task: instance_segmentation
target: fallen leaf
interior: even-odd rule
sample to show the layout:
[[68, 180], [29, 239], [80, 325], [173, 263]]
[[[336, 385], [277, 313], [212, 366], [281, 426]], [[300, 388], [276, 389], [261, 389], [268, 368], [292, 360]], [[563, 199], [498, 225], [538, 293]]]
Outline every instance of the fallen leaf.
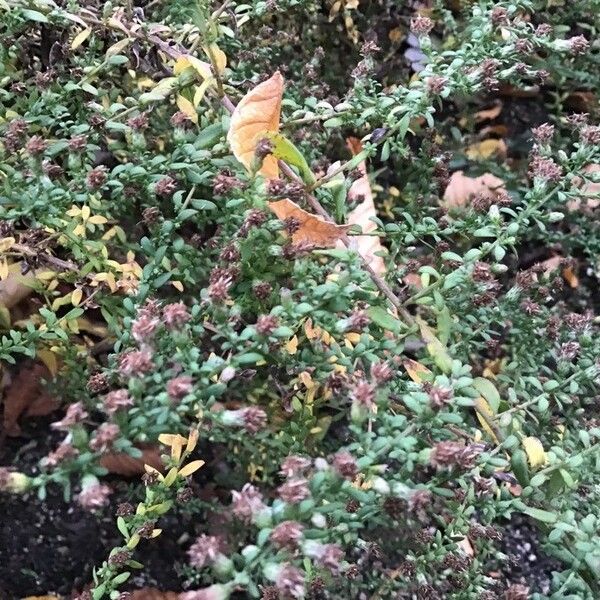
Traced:
[[16, 263], [8, 265], [8, 275], [0, 281], [0, 303], [9, 309], [11, 308], [30, 295], [33, 291], [32, 285], [35, 281], [35, 277], [33, 273], [29, 273], [26, 275], [21, 275], [20, 270], [20, 264]]
[[597, 105], [597, 99], [594, 93], [589, 91], [577, 91], [568, 95], [565, 101], [565, 106], [572, 111], [583, 113], [588, 113], [595, 112]]
[[179, 600], [180, 594], [175, 592], [164, 592], [160, 591], [155, 588], [142, 588], [132, 592], [132, 600]]
[[474, 555], [474, 549], [471, 543], [467, 537], [463, 537], [460, 541], [456, 542], [457, 547], [467, 556], [472, 558]]
[[287, 199], [276, 201], [268, 202], [269, 207], [276, 215], [281, 220], [292, 218], [296, 219], [299, 224], [298, 228], [292, 235], [292, 240], [295, 244], [306, 243], [319, 247], [332, 247], [345, 235], [349, 228], [349, 225], [339, 225], [325, 220], [321, 217], [309, 213], [293, 202]]
[[[594, 209], [600, 206], [600, 198], [588, 197], [595, 195], [600, 195], [600, 182], [588, 182], [584, 184], [581, 177], [574, 177], [572, 181], [573, 186], [581, 189], [581, 197], [576, 199], [569, 200], [567, 203], [567, 208], [571, 211], [577, 210], [583, 206], [590, 209]], [[593, 163], [586, 165], [581, 172], [588, 174], [600, 173], [600, 164]]]
[[161, 452], [159, 446], [145, 446], [139, 448], [142, 452], [142, 456], [137, 458], [125, 453], [110, 453], [101, 457], [99, 462], [101, 466], [107, 469], [110, 473], [126, 477], [130, 477], [143, 474], [145, 471], [144, 465], [146, 464], [159, 471], [164, 470], [164, 465], [161, 459]]
[[467, 157], [471, 160], [486, 160], [495, 156], [501, 158], [506, 157], [507, 149], [505, 142], [503, 140], [490, 138], [469, 146], [465, 152]]
[[478, 122], [495, 119], [499, 116], [502, 111], [503, 105], [501, 101], [497, 100], [492, 107], [475, 112], [475, 121]]
[[[562, 267], [564, 260], [563, 256], [556, 255], [539, 263], [543, 267], [545, 275], [548, 275]], [[579, 283], [578, 277], [573, 267], [568, 264], [561, 269], [561, 275], [570, 287], [574, 289], [578, 287]]]
[[443, 205], [447, 208], [459, 208], [465, 206], [473, 196], [480, 193], [496, 195], [498, 191], [505, 190], [503, 180], [489, 173], [486, 173], [476, 178], [472, 178], [464, 175], [463, 171], [456, 171], [451, 177], [443, 197]]
[[543, 466], [546, 462], [546, 455], [542, 443], [537, 437], [530, 436], [523, 439], [522, 442], [523, 447], [527, 455], [529, 464], [533, 468]]
[[[364, 199], [348, 214], [347, 221], [348, 225], [359, 225], [364, 233], [372, 233], [377, 229], [377, 225], [371, 218], [376, 216], [376, 212], [372, 193], [367, 174], [366, 164], [363, 160], [358, 167], [362, 174], [360, 178], [354, 181], [348, 192], [348, 200]], [[349, 247], [358, 252], [378, 275], [384, 274], [386, 270], [383, 258], [377, 254], [385, 251], [378, 236], [371, 235], [349, 236], [350, 243]], [[363, 146], [358, 138], [347, 138], [347, 144], [353, 155], [360, 153]]]
[[[227, 139], [236, 158], [250, 171], [254, 161], [256, 145], [268, 132], [275, 132], [279, 131], [279, 125], [284, 81], [280, 73], [276, 72], [272, 77], [249, 91], [239, 102], [232, 114]], [[264, 159], [259, 173], [268, 178], [277, 178], [279, 171], [276, 158], [270, 155]]]
[[49, 414], [59, 407], [59, 403], [46, 392], [42, 385], [42, 379], [50, 379], [51, 375], [45, 365], [38, 363], [24, 362], [20, 370], [12, 380], [5, 393], [3, 400], [4, 408], [3, 423], [4, 429], [9, 436], [17, 436], [21, 433], [18, 421], [22, 415], [35, 416], [41, 416]]

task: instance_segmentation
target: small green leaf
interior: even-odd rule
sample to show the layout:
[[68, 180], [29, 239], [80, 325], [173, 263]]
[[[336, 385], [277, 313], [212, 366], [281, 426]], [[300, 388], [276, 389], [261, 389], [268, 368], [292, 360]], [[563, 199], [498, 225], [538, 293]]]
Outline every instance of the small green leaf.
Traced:
[[476, 377], [473, 382], [473, 386], [487, 401], [495, 414], [498, 412], [499, 406], [501, 399], [498, 391], [493, 383], [488, 379], [481, 377]]
[[303, 155], [293, 143], [282, 134], [278, 133], [268, 132], [264, 136], [273, 143], [272, 153], [275, 157], [286, 162], [291, 165], [295, 166], [299, 169], [303, 180], [308, 184], [313, 184], [316, 180], [306, 160]]
[[373, 306], [367, 309], [367, 314], [373, 322], [382, 328], [397, 333], [401, 330], [402, 324], [399, 320], [382, 307]]

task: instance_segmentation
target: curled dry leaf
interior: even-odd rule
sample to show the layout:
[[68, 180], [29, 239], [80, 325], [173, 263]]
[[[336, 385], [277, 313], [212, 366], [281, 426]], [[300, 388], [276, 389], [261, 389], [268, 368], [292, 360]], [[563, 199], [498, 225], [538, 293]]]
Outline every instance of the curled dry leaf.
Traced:
[[43, 416], [49, 414], [58, 408], [59, 403], [46, 392], [42, 385], [42, 380], [51, 378], [50, 373], [45, 365], [38, 363], [23, 363], [22, 367], [6, 389], [3, 400], [4, 409], [3, 422], [4, 429], [9, 436], [17, 436], [21, 433], [18, 421], [22, 415], [37, 416]]
[[125, 453], [110, 453], [105, 455], [100, 458], [100, 465], [108, 470], [112, 474], [120, 475], [126, 477], [131, 477], [143, 474], [145, 472], [144, 465], [149, 465], [157, 470], [162, 471], [164, 467], [161, 457], [161, 452], [159, 446], [146, 446], [138, 448], [142, 451], [142, 456], [137, 458]]
[[479, 111], [475, 113], [475, 120], [478, 122], [495, 119], [499, 116], [502, 111], [503, 105], [501, 100], [497, 100], [492, 107], [485, 109]]
[[448, 185], [445, 191], [442, 204], [447, 209], [464, 207], [476, 194], [495, 195], [501, 190], [505, 190], [503, 180], [489, 173], [487, 173], [475, 178], [465, 176], [463, 171], [456, 171], [451, 177]]
[[[358, 167], [362, 174], [360, 178], [354, 181], [348, 192], [348, 199], [353, 200], [362, 198], [362, 200], [348, 215], [347, 221], [349, 225], [359, 225], [364, 233], [371, 233], [375, 231], [378, 225], [370, 218], [377, 216], [372, 193], [367, 175], [366, 164], [363, 160]], [[385, 273], [386, 269], [383, 259], [376, 254], [385, 251], [378, 236], [369, 235], [350, 236], [350, 247], [360, 253], [375, 272], [381, 275]], [[354, 156], [362, 151], [362, 145], [359, 139], [351, 137], [347, 141], [347, 145]]]
[[344, 237], [350, 226], [348, 225], [338, 225], [306, 211], [296, 204], [288, 199], [276, 201], [268, 202], [269, 207], [281, 221], [292, 217], [299, 223], [299, 227], [292, 235], [292, 241], [296, 244], [303, 243], [310, 244], [316, 247], [327, 248], [334, 247], [337, 241]]
[[[252, 169], [257, 144], [268, 132], [278, 132], [279, 126], [284, 79], [278, 71], [272, 77], [249, 91], [240, 101], [232, 114], [227, 139], [234, 155], [248, 170]], [[268, 178], [276, 178], [279, 172], [276, 158], [270, 155], [264, 159], [259, 173]]]

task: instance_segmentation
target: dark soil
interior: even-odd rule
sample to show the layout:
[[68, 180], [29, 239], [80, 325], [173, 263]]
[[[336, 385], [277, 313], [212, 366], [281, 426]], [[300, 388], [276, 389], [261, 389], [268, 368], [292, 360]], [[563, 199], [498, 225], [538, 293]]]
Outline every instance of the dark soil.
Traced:
[[[102, 563], [112, 547], [123, 542], [116, 528], [114, 512], [119, 502], [139, 500], [134, 491], [134, 487], [124, 480], [110, 480], [114, 490], [111, 506], [96, 516], [79, 508], [76, 503], [66, 503], [59, 488], [48, 489], [48, 498], [41, 502], [34, 494], [22, 496], [0, 496], [0, 600], [14, 600], [25, 596], [55, 593], [68, 597], [82, 590], [91, 583], [93, 566]], [[163, 590], [179, 591], [181, 584], [176, 571], [178, 565], [186, 561], [185, 550], [181, 543], [193, 532], [193, 525], [189, 516], [173, 514], [165, 516], [160, 522], [164, 533], [156, 540], [146, 540], [136, 553], [136, 558], [144, 565], [144, 569], [133, 574], [130, 581], [132, 588], [153, 587]], [[23, 437], [7, 439], [2, 450], [2, 464], [18, 464], [20, 470], [29, 473], [35, 472], [35, 465], [56, 443], [56, 434], [48, 427], [50, 419], [29, 419], [24, 423]]]
[[[47, 498], [42, 502], [33, 494], [22, 496], [0, 496], [0, 600], [15, 600], [29, 595], [60, 594], [69, 599], [91, 584], [93, 567], [103, 561], [112, 547], [120, 544], [122, 539], [116, 528], [114, 514], [118, 504], [126, 501], [135, 503], [141, 492], [134, 481], [112, 478], [108, 481], [114, 489], [111, 505], [97, 515], [82, 510], [73, 502], [65, 502], [61, 489], [49, 489]], [[146, 540], [137, 548], [135, 558], [144, 565], [144, 569], [134, 573], [128, 583], [130, 589], [151, 587], [166, 591], [179, 591], [182, 582], [178, 575], [179, 566], [186, 562], [186, 548], [194, 537], [194, 518], [184, 511], [167, 514], [161, 521], [162, 535], [154, 540]], [[540, 547], [535, 524], [519, 515], [515, 515], [504, 528], [500, 550], [510, 558], [507, 563], [489, 566], [506, 583], [526, 583], [532, 592], [545, 593], [549, 588], [552, 571], [560, 569], [560, 563], [544, 554]], [[0, 453], [2, 464], [13, 464], [24, 472], [35, 473], [38, 461], [58, 443], [61, 436], [49, 428], [52, 417], [26, 420], [23, 424], [22, 437], [6, 439]]]

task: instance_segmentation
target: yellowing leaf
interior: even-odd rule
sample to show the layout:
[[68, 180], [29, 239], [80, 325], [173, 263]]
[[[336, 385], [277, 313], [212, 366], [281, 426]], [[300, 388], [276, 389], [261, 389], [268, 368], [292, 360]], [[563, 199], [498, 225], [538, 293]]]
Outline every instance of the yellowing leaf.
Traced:
[[426, 343], [428, 352], [438, 367], [445, 372], [449, 372], [452, 367], [452, 360], [447, 350], [437, 337], [434, 332], [424, 320], [417, 316], [416, 321], [419, 327], [423, 339]]
[[74, 38], [71, 44], [71, 50], [75, 50], [85, 42], [92, 32], [92, 28], [86, 28], [77, 34]]
[[77, 288], [72, 292], [71, 297], [71, 303], [74, 307], [79, 305], [81, 301], [83, 296], [83, 291], [79, 288]]
[[197, 444], [199, 437], [199, 430], [195, 428], [190, 430], [186, 446], [186, 452], [192, 452], [195, 448]]
[[448, 185], [444, 193], [443, 204], [446, 208], [457, 208], [465, 206], [476, 194], [481, 194], [490, 195], [493, 197], [497, 196], [500, 191], [505, 192], [504, 181], [488, 172], [476, 178], [472, 178], [464, 175], [463, 171], [458, 171], [452, 174]]
[[176, 101], [178, 107], [180, 111], [184, 113], [190, 120], [196, 124], [198, 123], [198, 115], [194, 104], [189, 100], [182, 95], [178, 95]]
[[527, 456], [529, 464], [532, 468], [543, 466], [546, 462], [546, 455], [541, 441], [536, 437], [531, 436], [523, 439], [522, 444]]
[[297, 352], [298, 346], [298, 339], [296, 335], [294, 335], [291, 339], [286, 342], [285, 347], [286, 351], [291, 355], [295, 354]]
[[[353, 200], [363, 197], [362, 201], [348, 214], [347, 221], [349, 225], [359, 225], [363, 233], [368, 234], [374, 232], [377, 228], [376, 223], [371, 219], [376, 216], [376, 212], [372, 193], [367, 174], [365, 161], [361, 161], [358, 168], [363, 176], [354, 181], [348, 192], [348, 199]], [[385, 251], [378, 236], [374, 235], [349, 236], [350, 243], [349, 247], [357, 251], [368, 263], [377, 274], [384, 274], [386, 270], [384, 260], [378, 254]], [[347, 144], [351, 151], [355, 155], [362, 151], [362, 143], [356, 138], [348, 138]]]
[[194, 56], [188, 55], [182, 55], [177, 60], [174, 67], [174, 74], [177, 75], [181, 74], [186, 68], [191, 68], [205, 80], [211, 78], [212, 74], [210, 64], [200, 60]]
[[493, 422], [495, 415], [490, 405], [485, 398], [480, 397], [475, 400], [474, 405], [477, 417], [483, 429], [496, 444], [500, 443], [498, 437], [490, 424]]
[[179, 470], [178, 474], [182, 477], [187, 477], [191, 475], [199, 469], [206, 463], [202, 460], [197, 460], [189, 463]]
[[[235, 157], [251, 172], [254, 161], [256, 145], [270, 132], [278, 132], [279, 126], [283, 88], [283, 77], [277, 71], [272, 77], [249, 91], [240, 101], [232, 114], [227, 139]], [[264, 159], [260, 172], [265, 178], [276, 178], [279, 172], [276, 157], [269, 155]]]
[[109, 47], [106, 52], [105, 57], [108, 58], [114, 55], [120, 54], [130, 43], [132, 41], [128, 38], [123, 38], [125, 39], [120, 40]]
[[469, 146], [466, 150], [466, 154], [469, 159], [474, 160], [484, 160], [496, 156], [503, 158], [507, 153], [507, 148], [505, 143], [503, 140], [495, 139], [487, 139]]
[[432, 373], [429, 369], [420, 363], [411, 359], [407, 359], [402, 363], [412, 381], [419, 384], [423, 382], [425, 376]]
[[214, 81], [214, 78], [211, 77], [204, 80], [200, 85], [196, 87], [193, 99], [193, 105], [197, 108], [204, 96], [206, 91]]
[[226, 67], [227, 63], [227, 58], [224, 52], [219, 48], [217, 44], [214, 43], [209, 46], [202, 47], [204, 51], [216, 68], [217, 72], [220, 74], [222, 74]]
[[334, 247], [337, 241], [344, 237], [349, 227], [348, 225], [340, 225], [327, 221], [304, 210], [296, 204], [288, 199], [284, 199], [278, 201], [268, 202], [269, 207], [281, 221], [292, 217], [299, 223], [299, 227], [292, 235], [292, 241], [297, 244], [300, 243], [307, 243], [319, 247]]
[[0, 239], [0, 252], [4, 252], [8, 250], [14, 245], [16, 241], [14, 237], [8, 237]]

